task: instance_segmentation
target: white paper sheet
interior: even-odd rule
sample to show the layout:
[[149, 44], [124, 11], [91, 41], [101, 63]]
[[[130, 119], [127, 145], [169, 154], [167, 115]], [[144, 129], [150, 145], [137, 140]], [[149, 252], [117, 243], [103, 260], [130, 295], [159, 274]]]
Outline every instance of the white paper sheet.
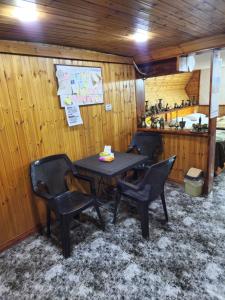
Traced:
[[62, 96], [63, 95], [70, 95], [72, 94], [72, 90], [71, 85], [69, 80], [63, 80], [58, 82], [59, 86], [57, 94], [58, 95]]
[[76, 104], [71, 105], [65, 106], [65, 111], [67, 119], [67, 120], [69, 127], [77, 125], [83, 124], [83, 121], [81, 117], [79, 106]]
[[222, 66], [222, 60], [220, 56], [220, 51], [218, 50], [214, 50], [213, 53], [213, 61], [212, 80], [212, 86], [211, 91], [212, 89], [211, 97], [211, 101], [210, 118], [214, 118], [218, 116], [219, 114], [219, 94], [221, 86], [221, 82]]

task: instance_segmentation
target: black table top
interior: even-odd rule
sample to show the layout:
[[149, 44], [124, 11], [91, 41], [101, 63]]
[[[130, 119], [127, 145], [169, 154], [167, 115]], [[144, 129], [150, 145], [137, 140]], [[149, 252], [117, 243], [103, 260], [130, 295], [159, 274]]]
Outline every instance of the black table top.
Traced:
[[115, 159], [111, 162], [105, 162], [99, 161], [99, 155], [94, 155], [74, 162], [74, 165], [79, 169], [81, 169], [92, 172], [99, 175], [112, 177], [118, 175], [127, 171], [135, 166], [144, 162], [148, 160], [148, 157], [146, 156], [135, 154], [130, 153], [126, 153], [114, 152]]

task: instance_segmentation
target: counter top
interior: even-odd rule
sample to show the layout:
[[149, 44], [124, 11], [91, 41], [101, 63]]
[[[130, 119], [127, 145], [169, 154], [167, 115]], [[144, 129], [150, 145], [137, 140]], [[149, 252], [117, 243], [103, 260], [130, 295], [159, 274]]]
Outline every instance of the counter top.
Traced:
[[157, 132], [163, 134], [183, 135], [190, 136], [204, 137], [208, 137], [208, 131], [207, 133], [193, 132], [190, 130], [183, 129], [183, 130], [180, 129], [176, 130], [178, 129], [167, 128], [163, 129], [155, 128], [139, 128], [136, 130], [146, 132]]

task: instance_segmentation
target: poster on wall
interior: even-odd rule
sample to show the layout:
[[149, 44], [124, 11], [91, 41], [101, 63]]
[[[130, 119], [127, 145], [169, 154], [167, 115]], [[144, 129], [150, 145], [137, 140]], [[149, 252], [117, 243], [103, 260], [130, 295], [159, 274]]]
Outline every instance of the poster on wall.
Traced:
[[218, 117], [219, 113], [219, 95], [221, 86], [222, 66], [222, 60], [220, 54], [220, 50], [214, 50], [212, 56], [213, 54], [212, 62], [213, 60], [212, 67], [212, 74], [211, 93], [210, 114], [210, 118], [213, 118]]
[[60, 65], [56, 65], [56, 75], [58, 82], [58, 89], [57, 94], [60, 98], [61, 107], [66, 107], [67, 105], [78, 104], [79, 106], [84, 105], [88, 105], [99, 104], [104, 103], [103, 94], [103, 88], [102, 71], [100, 67], [88, 67], [76, 66]]

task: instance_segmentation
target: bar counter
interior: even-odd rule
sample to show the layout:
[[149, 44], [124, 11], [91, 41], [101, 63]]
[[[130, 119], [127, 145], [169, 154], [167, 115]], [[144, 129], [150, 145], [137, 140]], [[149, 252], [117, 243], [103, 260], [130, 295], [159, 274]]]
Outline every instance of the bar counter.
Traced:
[[184, 129], [178, 129], [167, 128], [163, 129], [155, 128], [149, 128], [145, 127], [147, 128], [140, 128], [136, 129], [139, 131], [146, 132], [156, 132], [162, 134], [182, 135], [189, 136], [204, 137], [208, 137], [208, 132], [204, 133], [198, 132], [194, 132], [190, 130]]
[[157, 132], [161, 134], [163, 143], [163, 152], [161, 155], [160, 159], [166, 159], [175, 154], [177, 158], [172, 171], [169, 177], [170, 179], [183, 184], [184, 177], [190, 168], [193, 167], [200, 169], [206, 174], [207, 170], [208, 144], [208, 133], [193, 132], [190, 130], [180, 130], [168, 128], [164, 129], [142, 128], [138, 128], [138, 131], [147, 132]]

